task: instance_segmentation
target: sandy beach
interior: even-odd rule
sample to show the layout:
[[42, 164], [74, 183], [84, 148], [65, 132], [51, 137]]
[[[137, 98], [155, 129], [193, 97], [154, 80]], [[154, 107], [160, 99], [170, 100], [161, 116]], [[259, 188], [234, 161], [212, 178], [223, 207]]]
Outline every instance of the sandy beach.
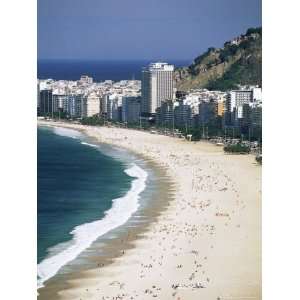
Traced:
[[[261, 166], [257, 165], [252, 155], [225, 155], [222, 148], [205, 142], [189, 142], [184, 140], [141, 131], [118, 128], [94, 127], [55, 122], [49, 125], [68, 127], [81, 130], [102, 143], [106, 143], [127, 149], [152, 160], [165, 169], [173, 182], [174, 195], [168, 206], [143, 234], [141, 238], [134, 240], [134, 247], [125, 251], [109, 265], [82, 272], [68, 282], [70, 288], [59, 291], [59, 299], [83, 300], [88, 299], [98, 300], [135, 299], [173, 299], [177, 300], [220, 299], [261, 299]], [[41, 125], [49, 122], [38, 121]]]

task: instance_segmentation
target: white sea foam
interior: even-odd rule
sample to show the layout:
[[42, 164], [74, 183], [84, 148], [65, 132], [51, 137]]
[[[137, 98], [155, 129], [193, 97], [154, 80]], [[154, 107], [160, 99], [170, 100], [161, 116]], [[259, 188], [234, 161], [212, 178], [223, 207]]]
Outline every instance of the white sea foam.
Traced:
[[140, 193], [144, 190], [146, 186], [147, 172], [142, 169], [133, 163], [132, 167], [125, 170], [128, 175], [135, 178], [131, 184], [131, 188], [124, 197], [114, 199], [111, 209], [105, 212], [104, 218], [100, 220], [80, 225], [74, 228], [72, 232], [73, 238], [68, 248], [62, 247], [62, 251], [52, 256], [46, 258], [38, 264], [37, 272], [38, 274], [38, 288], [42, 287], [44, 282], [55, 275], [64, 265], [73, 260], [84, 250], [90, 246], [97, 238], [105, 234], [111, 230], [125, 223], [138, 208], [139, 204]]
[[99, 148], [99, 146], [97, 145], [84, 142], [81, 142], [81, 144], [90, 146], [95, 148]]
[[53, 132], [58, 135], [65, 136], [73, 138], [78, 138], [82, 137], [82, 133], [79, 131], [72, 129], [61, 127], [54, 127]]

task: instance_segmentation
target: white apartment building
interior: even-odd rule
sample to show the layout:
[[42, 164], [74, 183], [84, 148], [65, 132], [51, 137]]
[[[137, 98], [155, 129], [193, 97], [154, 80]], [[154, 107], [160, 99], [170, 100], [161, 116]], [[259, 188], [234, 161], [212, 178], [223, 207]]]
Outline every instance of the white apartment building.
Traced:
[[238, 90], [233, 90], [228, 93], [226, 102], [227, 120], [226, 122], [228, 122], [233, 125], [239, 123], [243, 118], [247, 118], [248, 109], [246, 107], [246, 111], [244, 111], [246, 103], [249, 107], [254, 108], [262, 103], [262, 99], [261, 88], [255, 87], [248, 87], [248, 89]]
[[82, 103], [83, 95], [81, 94], [72, 94], [68, 95], [67, 111], [70, 116], [73, 117], [78, 118], [82, 116]]
[[249, 104], [253, 102], [253, 91], [251, 90], [234, 90], [229, 92], [227, 100], [226, 110], [231, 113], [235, 113], [235, 119], [239, 119], [243, 118], [243, 105], [245, 104]]
[[143, 69], [142, 74], [142, 94], [141, 113], [148, 113], [152, 114], [156, 113], [156, 109], [161, 106], [161, 102], [169, 100], [173, 100], [174, 92], [173, 94], [174, 85], [173, 78], [174, 66], [166, 63], [160, 62], [152, 63], [147, 67]]
[[67, 112], [68, 99], [68, 95], [64, 94], [62, 94], [58, 93], [62, 91], [53, 91], [52, 97], [53, 105], [53, 112], [63, 111]]
[[253, 100], [258, 103], [261, 103], [262, 101], [262, 89], [257, 87], [255, 87], [251, 90], [253, 90]]
[[100, 113], [100, 98], [97, 94], [93, 92], [83, 98], [83, 102], [82, 113], [83, 117], [90, 117]]
[[118, 121], [120, 121], [120, 115], [122, 104], [122, 95], [116, 94], [111, 94], [113, 95], [109, 95], [107, 99], [107, 118], [111, 120]]

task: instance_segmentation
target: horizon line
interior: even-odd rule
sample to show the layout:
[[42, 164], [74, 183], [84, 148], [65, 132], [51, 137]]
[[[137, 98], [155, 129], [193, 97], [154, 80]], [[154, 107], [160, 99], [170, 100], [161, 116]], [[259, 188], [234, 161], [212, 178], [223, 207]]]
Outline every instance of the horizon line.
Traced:
[[73, 61], [165, 61], [169, 60], [174, 61], [190, 61], [194, 59], [189, 58], [169, 58], [165, 59], [159, 58], [150, 58], [124, 59], [106, 59], [88, 58], [37, 58], [37, 61], [52, 61], [63, 60], [68, 61], [66, 60]]

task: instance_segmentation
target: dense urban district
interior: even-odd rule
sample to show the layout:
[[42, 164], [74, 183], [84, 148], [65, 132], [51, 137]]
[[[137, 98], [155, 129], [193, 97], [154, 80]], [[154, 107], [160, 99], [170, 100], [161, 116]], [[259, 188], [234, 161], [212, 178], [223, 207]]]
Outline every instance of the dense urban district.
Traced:
[[94, 82], [92, 77], [83, 74], [77, 81], [61, 80], [56, 81], [52, 79], [38, 80], [37, 109], [38, 117], [45, 119], [63, 119], [89, 125], [121, 126], [146, 130], [150, 130], [153, 134], [158, 133], [171, 135], [195, 141], [202, 139], [207, 139], [219, 145], [224, 145], [224, 150], [230, 152], [256, 152], [260, 158], [262, 139], [262, 99], [261, 76], [261, 48], [256, 45], [261, 44], [261, 28], [248, 29], [247, 33], [225, 43], [222, 49], [209, 48], [207, 52], [195, 59], [193, 64], [186, 68], [178, 68], [165, 62], [156, 62], [142, 68], [142, 80], [124, 80], [117, 82], [106, 80], [102, 82]]

